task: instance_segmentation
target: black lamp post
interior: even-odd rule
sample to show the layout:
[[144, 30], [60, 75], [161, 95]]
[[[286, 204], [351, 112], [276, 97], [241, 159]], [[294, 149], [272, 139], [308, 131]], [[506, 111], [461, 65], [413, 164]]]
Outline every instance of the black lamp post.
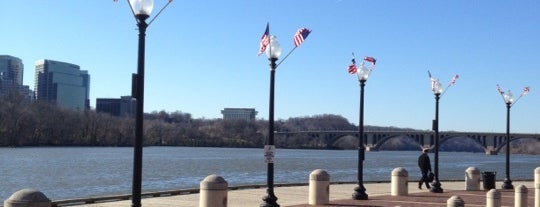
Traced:
[[514, 188], [512, 184], [512, 182], [510, 178], [510, 110], [512, 105], [514, 101], [513, 95], [509, 90], [508, 92], [503, 94], [503, 98], [506, 104], [507, 112], [506, 134], [506, 176], [503, 184], [502, 185], [502, 189], [512, 189]]
[[435, 120], [433, 120], [433, 125], [432, 127], [435, 133], [435, 149], [434, 170], [434, 181], [430, 190], [431, 192], [436, 193], [443, 193], [443, 189], [441, 188], [441, 184], [439, 180], [439, 162], [438, 164], [439, 158], [439, 130], [438, 126], [439, 118], [439, 102], [443, 89], [441, 83], [437, 80], [432, 80], [432, 90], [435, 96]]
[[363, 61], [360, 68], [357, 72], [358, 79], [360, 83], [360, 88], [359, 121], [359, 134], [358, 157], [358, 167], [357, 178], [358, 186], [354, 188], [354, 192], [351, 197], [356, 200], [368, 200], [368, 195], [366, 194], [366, 190], [363, 184], [363, 162], [365, 159], [364, 133], [364, 87], [367, 80], [370, 74], [371, 70], [369, 70], [365, 67]]
[[263, 201], [260, 205], [260, 207], [277, 207], [281, 206], [277, 202], [278, 198], [274, 195], [274, 156], [275, 152], [274, 137], [274, 83], [276, 66], [276, 62], [281, 54], [281, 49], [280, 45], [275, 36], [271, 36], [269, 45], [266, 50], [266, 54], [270, 62], [270, 86], [269, 109], [269, 129], [268, 138], [264, 149], [265, 151], [265, 159], [267, 163], [267, 195], [263, 197]]
[[137, 73], [135, 77], [134, 84], [136, 103], [136, 124], [134, 148], [133, 181], [132, 179], [132, 207], [141, 207], [142, 164], [143, 150], [143, 136], [144, 90], [145, 42], [145, 33], [148, 25], [146, 22], [153, 8], [153, 0], [130, 0], [129, 2], [136, 19], [139, 32], [138, 49], [138, 60]]

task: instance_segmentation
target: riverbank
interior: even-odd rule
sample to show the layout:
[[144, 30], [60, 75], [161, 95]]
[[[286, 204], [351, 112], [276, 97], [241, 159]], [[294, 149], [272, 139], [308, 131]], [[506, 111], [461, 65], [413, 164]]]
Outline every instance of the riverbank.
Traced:
[[[442, 204], [439, 200], [446, 200], [454, 195], [466, 195], [475, 194], [476, 200], [480, 199], [485, 202], [485, 191], [465, 191], [465, 185], [464, 181], [441, 181], [441, 186], [444, 190], [443, 194], [435, 193], [431, 193], [426, 189], [418, 189], [416, 181], [411, 181], [408, 185], [408, 192], [411, 197], [420, 195], [424, 198], [422, 202], [418, 202], [411, 204], [410, 201], [402, 201], [410, 203], [401, 204], [401, 206], [446, 206], [446, 203]], [[356, 202], [360, 203], [351, 206], [362, 206], [374, 202], [385, 202], [379, 198], [390, 195], [392, 185], [388, 182], [381, 183], [373, 182], [369, 182], [364, 184], [366, 192], [369, 196], [369, 200], [365, 201], [351, 201], [351, 196], [356, 185], [351, 183], [343, 184], [332, 184], [330, 187], [330, 203], [336, 206], [347, 206], [338, 203]], [[195, 207], [199, 207], [199, 193], [161, 197], [148, 197], [142, 199], [142, 206], [149, 207], [168, 207], [172, 206]], [[298, 186], [276, 187], [274, 192], [278, 198], [278, 203], [282, 206], [307, 206], [309, 189], [307, 185]], [[261, 203], [263, 195], [266, 195], [266, 188], [248, 189], [230, 190], [228, 193], [228, 206], [240, 207], [257, 206]], [[121, 201], [99, 203], [78, 205], [78, 207], [110, 207], [131, 206], [131, 200], [125, 200]], [[513, 181], [514, 187], [524, 185], [529, 188], [529, 192], [533, 192], [533, 181]], [[398, 200], [407, 200], [407, 196], [398, 196], [402, 199], [393, 200], [390, 206], [400, 205]], [[529, 193], [529, 202], [531, 206], [534, 199], [534, 194]], [[503, 200], [509, 201], [514, 199], [503, 195]], [[503, 183], [498, 181], [495, 185], [499, 188]], [[471, 204], [472, 200], [466, 201], [467, 205]]]

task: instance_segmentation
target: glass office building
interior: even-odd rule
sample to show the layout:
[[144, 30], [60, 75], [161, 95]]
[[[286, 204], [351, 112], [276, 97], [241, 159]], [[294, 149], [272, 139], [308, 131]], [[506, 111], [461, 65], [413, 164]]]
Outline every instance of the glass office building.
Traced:
[[90, 109], [89, 98], [90, 76], [86, 70], [80, 70], [79, 66], [74, 64], [51, 60], [44, 59], [36, 62], [35, 79], [35, 85], [34, 89], [37, 101], [47, 101], [52, 102], [61, 107], [72, 109], [81, 110]]
[[4, 97], [12, 93], [17, 93], [24, 96], [28, 100], [30, 101], [34, 98], [33, 93], [28, 86], [23, 85], [23, 75], [24, 67], [23, 63], [21, 59], [13, 56], [7, 55], [0, 55], [0, 96]]

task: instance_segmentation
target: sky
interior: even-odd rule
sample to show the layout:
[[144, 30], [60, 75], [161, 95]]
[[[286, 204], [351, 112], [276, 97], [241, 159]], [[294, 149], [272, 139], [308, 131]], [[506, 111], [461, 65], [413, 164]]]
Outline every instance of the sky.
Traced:
[[[540, 1], [534, 0], [507, 1], [503, 0], [407, 1], [381, 0], [326, 0], [322, 1], [302, 0], [236, 0], [232, 1], [214, 0], [174, 0], [147, 28], [146, 47], [145, 112], [160, 111], [189, 113], [195, 118], [213, 119], [222, 117], [221, 110], [225, 108], [255, 108], [258, 112], [257, 118], [268, 120], [269, 102], [269, 61], [265, 55], [257, 56], [260, 38], [268, 21], [271, 35], [276, 36], [282, 47], [282, 57], [294, 48], [293, 37], [298, 28], [306, 27], [312, 30], [308, 38], [276, 69], [275, 84], [275, 120], [326, 114], [341, 115], [356, 125], [359, 121], [360, 86], [357, 77], [346, 72], [354, 51], [358, 63], [364, 55], [377, 58], [377, 64], [365, 86], [364, 121], [365, 125], [404, 127], [430, 131], [435, 114], [435, 101], [427, 71], [437, 78], [446, 86], [456, 73], [461, 78], [441, 96], [439, 108], [439, 127], [440, 131], [487, 132], [506, 132], [506, 106], [495, 85], [500, 85], [504, 91], [511, 90], [517, 98], [526, 85], [532, 90], [511, 107], [511, 133], [540, 133], [539, 110], [540, 98], [538, 94], [540, 71]], [[26, 1], [2, 1], [0, 8], [0, 53], [21, 58], [24, 64], [24, 84], [33, 88], [36, 60], [48, 59], [76, 64], [91, 75], [90, 100], [93, 108], [96, 98], [118, 98], [131, 93], [131, 74], [136, 73], [138, 33], [135, 20], [126, 0], [57, 0], [51, 1], [30, 0]], [[168, 0], [155, 0], [152, 19]]]

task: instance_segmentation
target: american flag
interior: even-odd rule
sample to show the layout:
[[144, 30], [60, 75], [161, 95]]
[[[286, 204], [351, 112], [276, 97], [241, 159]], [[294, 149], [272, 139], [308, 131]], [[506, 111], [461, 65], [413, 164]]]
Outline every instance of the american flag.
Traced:
[[458, 78], [459, 78], [459, 76], [457, 73], [452, 79], [450, 82], [450, 86], [453, 86]]
[[269, 31], [269, 23], [267, 23], [266, 29], [261, 38], [260, 43], [260, 49], [257, 55], [259, 56], [263, 53], [264, 53], [267, 47], [270, 42]]
[[530, 87], [528, 86], [526, 87], [524, 87], [523, 91], [522, 96], [524, 96], [528, 94], [530, 90]]
[[300, 28], [296, 33], [294, 36], [294, 41], [295, 47], [296, 47], [300, 46], [303, 42], [308, 36], [310, 33], [312, 31], [306, 28]]
[[350, 66], [349, 64], [348, 71], [350, 74], [356, 74], [357, 72], [356, 62], [355, 60], [354, 53], [352, 53], [352, 63]]
[[498, 83], [497, 85], [497, 89], [498, 91], [501, 95], [504, 94], [504, 93], [502, 89], [499, 85]]
[[373, 57], [365, 56], [364, 59], [364, 61], [371, 62], [374, 66], [376, 63], [376, 59]]

